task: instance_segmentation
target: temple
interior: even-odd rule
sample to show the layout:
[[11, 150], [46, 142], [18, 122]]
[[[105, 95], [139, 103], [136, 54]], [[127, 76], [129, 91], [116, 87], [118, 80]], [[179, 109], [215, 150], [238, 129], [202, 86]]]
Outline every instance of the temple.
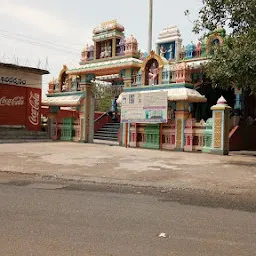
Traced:
[[[203, 70], [203, 65], [208, 62], [218, 45], [223, 44], [226, 34], [224, 29], [217, 29], [211, 33], [201, 42], [184, 45], [180, 31], [176, 26], [167, 27], [160, 32], [155, 45], [155, 50], [147, 54], [140, 51], [138, 47], [138, 42], [133, 35], [126, 37], [124, 27], [116, 21], [110, 21], [101, 24], [93, 30], [93, 45], [86, 45], [82, 51], [79, 65], [69, 68], [64, 65], [57, 79], [50, 81], [47, 97], [42, 104], [48, 107], [48, 123], [50, 136], [54, 139], [87, 142], [93, 142], [96, 123], [102, 118], [100, 117], [95, 120], [93, 87], [101, 84], [115, 88], [112, 95], [113, 99], [109, 104], [109, 109], [116, 113], [115, 122], [120, 120], [117, 116], [118, 109], [121, 116], [121, 126], [119, 130], [119, 142], [122, 146], [184, 151], [201, 151], [211, 153], [227, 154], [230, 149], [238, 150], [256, 147], [255, 141], [245, 142], [244, 135], [250, 136], [254, 131], [255, 126], [252, 120], [249, 125], [246, 121], [256, 119], [256, 101], [254, 96], [250, 96], [250, 92], [246, 92], [232, 88], [225, 90], [213, 87], [210, 81], [206, 80]], [[147, 110], [141, 108], [142, 102], [153, 105]], [[144, 121], [140, 118], [144, 111], [146, 116]], [[63, 112], [68, 107], [70, 111]], [[152, 116], [157, 117], [154, 122]], [[107, 114], [103, 113], [102, 117]], [[118, 103], [119, 107], [114, 103]]]

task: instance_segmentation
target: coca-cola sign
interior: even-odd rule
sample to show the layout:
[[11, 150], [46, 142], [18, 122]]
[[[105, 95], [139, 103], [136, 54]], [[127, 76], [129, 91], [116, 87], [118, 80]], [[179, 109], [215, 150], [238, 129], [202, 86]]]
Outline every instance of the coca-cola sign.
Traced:
[[20, 106], [24, 105], [24, 97], [22, 96], [17, 96], [12, 98], [8, 98], [4, 96], [0, 98], [0, 107], [3, 106]]
[[28, 105], [30, 109], [30, 114], [28, 118], [30, 123], [35, 126], [38, 126], [40, 118], [39, 116], [40, 110], [40, 94], [35, 92], [34, 94], [31, 90], [30, 92], [29, 98]]

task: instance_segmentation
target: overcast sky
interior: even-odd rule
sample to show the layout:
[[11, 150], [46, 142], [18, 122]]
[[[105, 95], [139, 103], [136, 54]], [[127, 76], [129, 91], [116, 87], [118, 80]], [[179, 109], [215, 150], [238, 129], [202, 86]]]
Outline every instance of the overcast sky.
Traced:
[[[148, 10], [149, 0], [74, 0], [70, 1], [64, 0], [46, 0], [42, 1], [28, 0], [0, 0], [1, 5], [0, 12], [0, 61], [7, 62], [14, 62], [14, 56], [19, 59], [19, 65], [25, 65], [36, 66], [41, 59], [41, 68], [44, 68], [47, 57], [48, 59], [48, 68], [52, 75], [44, 77], [43, 90], [47, 92], [47, 83], [52, 77], [56, 77], [64, 64], [71, 65], [78, 64], [80, 57], [80, 52], [87, 42], [91, 42], [92, 30], [102, 22], [115, 19], [125, 27], [126, 35], [133, 34], [138, 40], [140, 49], [147, 50], [148, 26]], [[160, 31], [164, 28], [171, 25], [177, 25], [180, 29], [184, 43], [197, 42], [198, 35], [193, 34], [191, 22], [185, 17], [184, 12], [188, 8], [191, 13], [191, 20], [197, 17], [199, 9], [201, 5], [202, 0], [154, 0], [153, 40], [155, 41]]]

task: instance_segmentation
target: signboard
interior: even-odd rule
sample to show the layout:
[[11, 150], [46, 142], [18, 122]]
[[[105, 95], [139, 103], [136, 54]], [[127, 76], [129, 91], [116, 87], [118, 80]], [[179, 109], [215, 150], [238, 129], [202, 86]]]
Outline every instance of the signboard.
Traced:
[[16, 69], [12, 69], [0, 68], [0, 85], [14, 85], [24, 87], [36, 88], [41, 89], [42, 87], [42, 76], [39, 74], [37, 74], [25, 71], [19, 70], [18, 72]]
[[41, 89], [27, 88], [27, 108], [26, 127], [30, 130], [40, 130], [41, 128]]
[[123, 94], [122, 98], [121, 111], [121, 122], [124, 123], [167, 123], [168, 119], [167, 120], [168, 98], [168, 93], [165, 91], [157, 91], [155, 92], [149, 92], [143, 93], [139, 92]]
[[24, 87], [19, 87], [11, 85], [0, 85], [0, 125], [25, 125], [25, 121], [26, 105], [27, 104], [26, 99], [26, 88]]
[[36, 130], [36, 131], [41, 129], [41, 89], [23, 87], [19, 86], [9, 85], [0, 85], [0, 125], [14, 125], [25, 126], [29, 130]]

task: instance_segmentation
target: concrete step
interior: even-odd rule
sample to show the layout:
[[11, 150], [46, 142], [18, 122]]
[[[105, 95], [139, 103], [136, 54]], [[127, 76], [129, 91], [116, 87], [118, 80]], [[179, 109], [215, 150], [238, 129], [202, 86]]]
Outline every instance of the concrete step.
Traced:
[[0, 138], [8, 138], [29, 137], [41, 138], [48, 137], [47, 133], [45, 132], [41, 132], [43, 133], [17, 133], [1, 134], [0, 132]]
[[106, 125], [113, 125], [120, 126], [120, 123], [106, 123]]
[[107, 132], [103, 130], [100, 130], [95, 133], [96, 134], [107, 134], [118, 135], [118, 131], [107, 131]]
[[12, 132], [10, 133], [0, 133], [0, 140], [21, 140], [19, 139], [24, 140], [24, 139], [31, 140], [48, 139], [50, 138], [46, 132], [32, 132], [18, 133]]
[[94, 139], [93, 143], [107, 145], [118, 146], [119, 145], [118, 141], [111, 141]]
[[101, 135], [96, 135], [95, 134], [94, 139], [100, 140], [113, 141], [118, 141], [118, 137], [103, 136]]
[[101, 131], [107, 133], [112, 133], [110, 132], [117, 133], [118, 133], [118, 129], [109, 129], [103, 128], [98, 131]]
[[94, 138], [95, 140], [110, 141], [118, 142], [118, 131], [120, 127], [120, 123], [108, 123], [98, 131], [95, 133]]
[[120, 128], [111, 127], [107, 127], [105, 126], [100, 129], [101, 130], [108, 131], [112, 131], [113, 130], [114, 131], [118, 131], [119, 129]]
[[19, 139], [17, 140], [21, 139], [24, 140], [22, 139], [32, 140], [30, 139], [34, 140], [47, 139], [49, 139], [49, 137], [47, 136], [42, 136], [38, 137], [34, 136], [15, 136], [9, 137], [9, 136], [7, 137], [0, 137], [0, 140], [12, 140]]
[[101, 133], [97, 133], [93, 136], [96, 137], [101, 137], [101, 136], [105, 137], [109, 137], [118, 139], [118, 135], [116, 134], [111, 134]]
[[52, 142], [52, 140], [50, 139], [33, 139], [35, 140], [31, 139], [10, 139], [4, 140], [0, 139], [0, 144], [18, 143], [32, 143], [47, 142]]

